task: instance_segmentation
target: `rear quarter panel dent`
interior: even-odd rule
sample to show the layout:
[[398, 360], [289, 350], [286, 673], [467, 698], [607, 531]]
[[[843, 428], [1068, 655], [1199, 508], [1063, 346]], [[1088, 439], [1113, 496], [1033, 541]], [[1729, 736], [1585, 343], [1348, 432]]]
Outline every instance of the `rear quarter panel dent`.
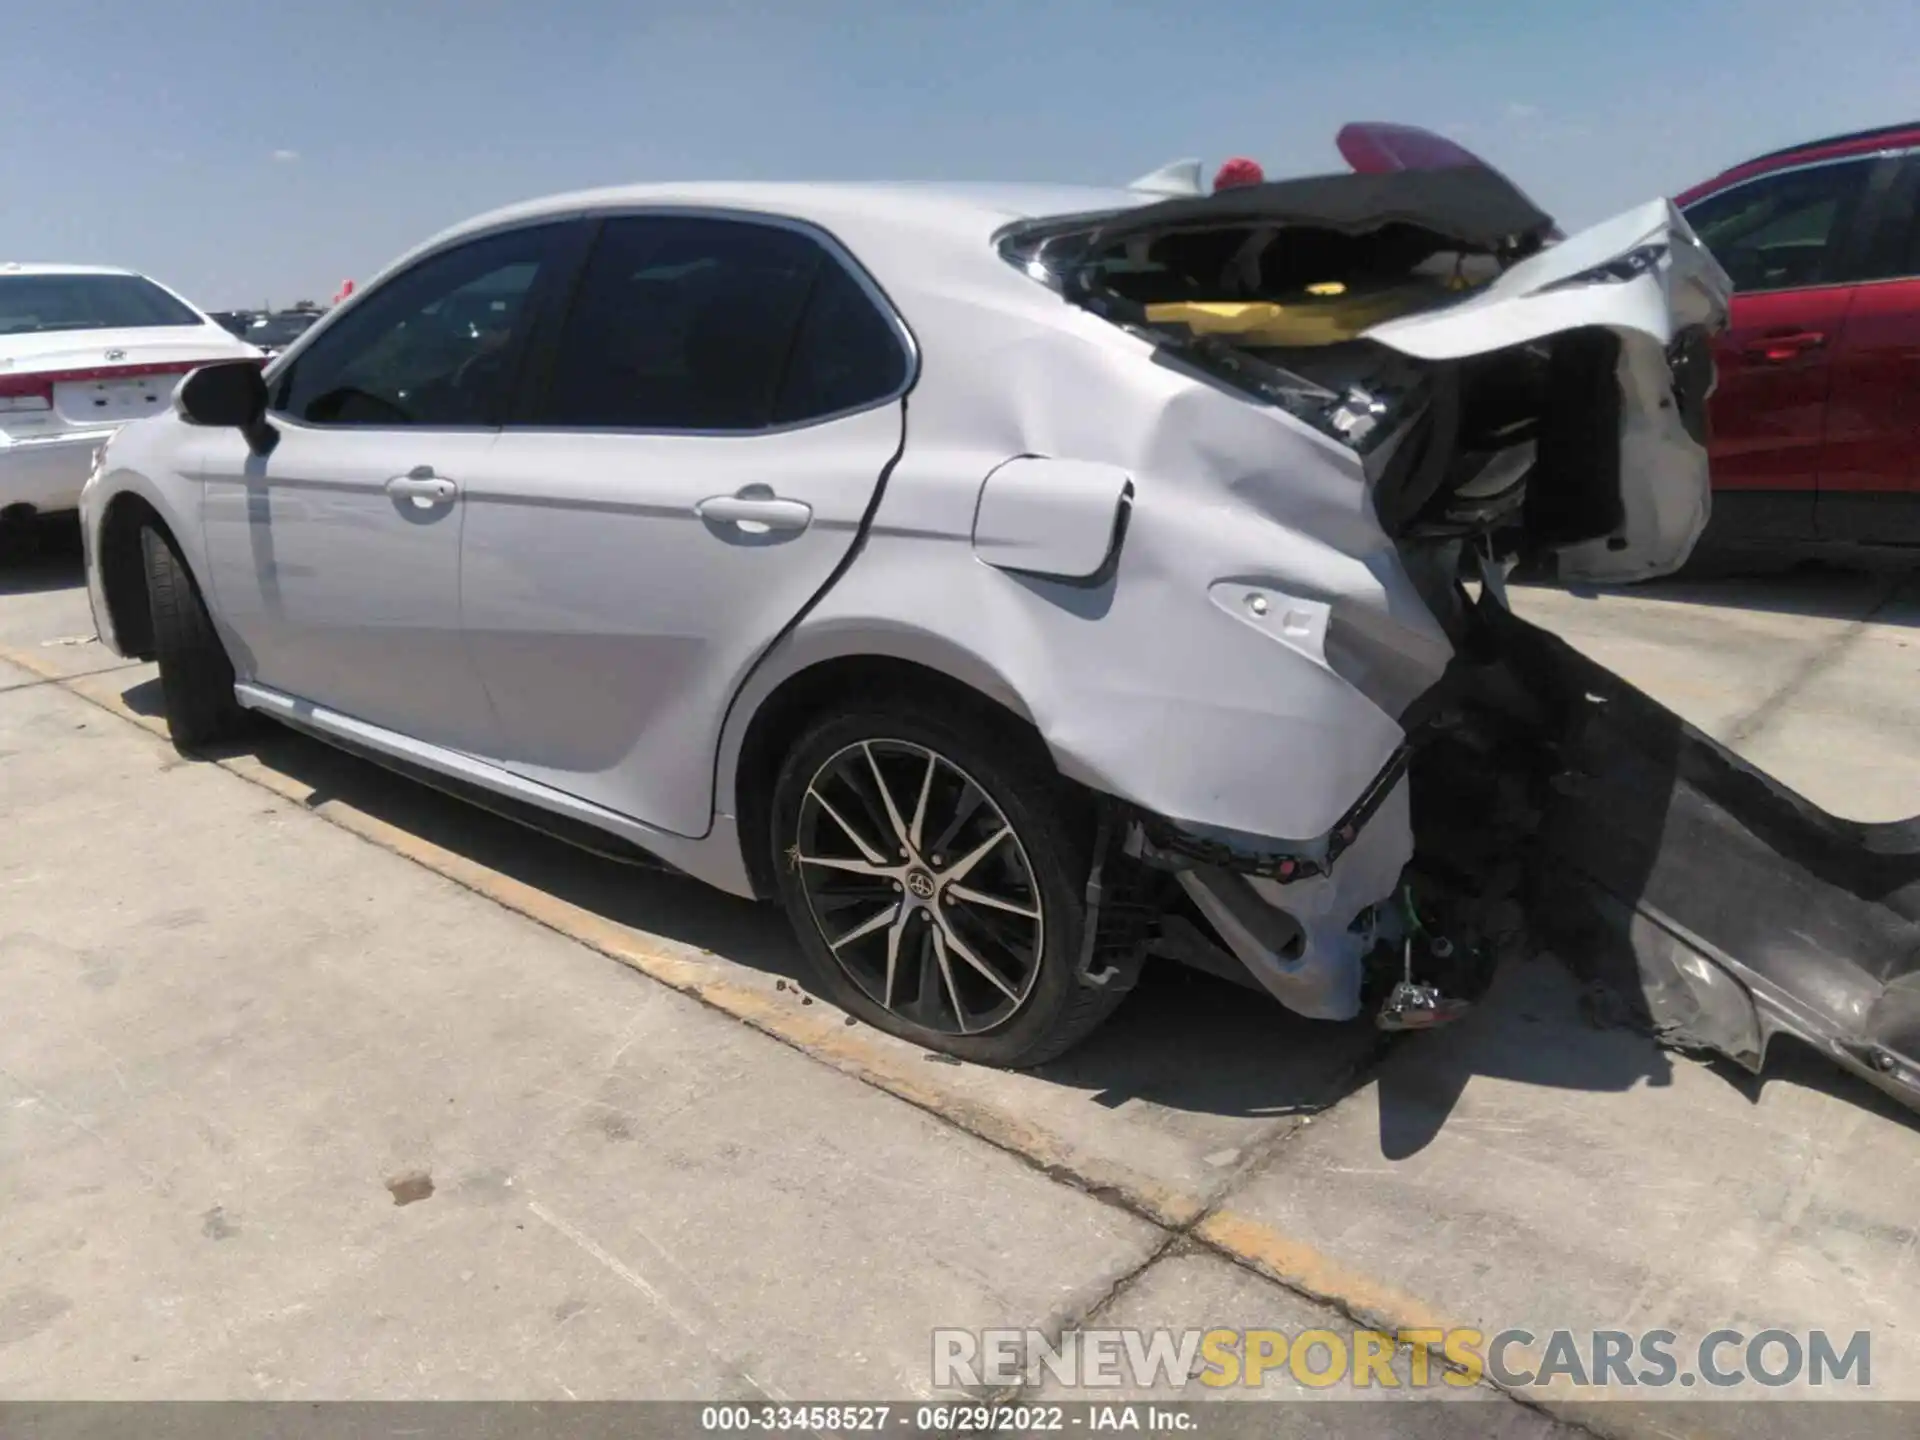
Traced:
[[[1399, 724], [1319, 660], [1220, 610], [1209, 591], [1222, 578], [1270, 584], [1289, 595], [1377, 611], [1380, 624], [1413, 628], [1438, 668], [1451, 649], [1377, 523], [1357, 457], [1275, 410], [1247, 403], [1005, 266], [1005, 276], [885, 280], [924, 345], [923, 373], [910, 405], [907, 443], [856, 561], [751, 679], [721, 744], [720, 810], [735, 814], [735, 770], [750, 717], [783, 680], [824, 659], [870, 652], [928, 665], [1029, 717], [1065, 774], [1172, 818], [1287, 839], [1313, 839], [1331, 828], [1404, 739]], [[1126, 471], [1137, 490], [1116, 576], [1098, 589], [998, 571], [974, 556], [971, 537], [982, 485], [995, 468], [1020, 455], [1089, 461]]]

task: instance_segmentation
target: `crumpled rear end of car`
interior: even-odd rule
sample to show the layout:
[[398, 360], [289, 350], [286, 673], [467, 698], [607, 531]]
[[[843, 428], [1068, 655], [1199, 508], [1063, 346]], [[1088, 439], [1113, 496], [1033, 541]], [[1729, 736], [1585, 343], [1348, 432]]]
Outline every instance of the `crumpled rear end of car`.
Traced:
[[[1528, 929], [1670, 1043], [1716, 1051], [1757, 1070], [1774, 1033], [1792, 1033], [1911, 1104], [1920, 1099], [1920, 821], [1862, 826], [1826, 814], [1504, 606], [1504, 577], [1517, 561], [1546, 563], [1570, 580], [1625, 581], [1671, 573], [1686, 561], [1707, 520], [1706, 404], [1712, 385], [1711, 335], [1725, 322], [1728, 280], [1667, 201], [1651, 202], [1566, 239], [1499, 175], [1472, 167], [1286, 182], [1137, 208], [1098, 224], [1024, 226], [1005, 238], [1008, 257], [1092, 312], [1156, 343], [1160, 357], [1289, 416], [1356, 459], [1378, 526], [1452, 648], [1442, 676], [1417, 661], [1425, 616], [1401, 626], [1366, 588], [1296, 600], [1281, 573], [1243, 576], [1226, 605], [1287, 611], [1329, 667], [1405, 728], [1391, 764], [1353, 788], [1354, 807], [1326, 834], [1266, 839], [1141, 817], [1129, 853], [1176, 873], [1190, 909], [1162, 926], [1163, 949], [1218, 970], [1226, 948], [1277, 997], [1304, 1013], [1335, 1017], [1359, 1010], [1365, 954], [1414, 979], [1414, 940], [1433, 940], [1420, 914], [1444, 915], [1453, 937], [1419, 951], [1429, 978], [1520, 912]], [[1363, 550], [1315, 513], [1294, 452], [1299, 491], [1267, 508], [1335, 549]], [[1238, 500], [1258, 508], [1259, 485], [1229, 478]]]
[[[1496, 592], [1515, 560], [1548, 558], [1587, 578], [1634, 578], [1683, 564], [1706, 521], [1707, 335], [1725, 319], [1726, 281], [1669, 204], [1654, 201], [1569, 240], [1506, 180], [1483, 169], [1296, 180], [1134, 208], [1110, 216], [1016, 227], [1002, 238], [1005, 257], [1079, 307], [1153, 344], [1156, 362], [1184, 378], [1154, 414], [1156, 442], [1143, 455], [1153, 475], [1178, 476], [1175, 495], [1143, 482], [1128, 562], [1160, 571], [1211, 564], [1208, 589], [1218, 609], [1273, 639], [1274, 696], [1242, 702], [1246, 726], [1194, 726], [1194, 776], [1217, 763], [1244, 778], [1214, 785], [1203, 809], [1191, 789], [1157, 797], [1141, 763], [1102, 762], [1111, 744], [1058, 723], [1048, 737], [1102, 789], [1140, 801], [1131, 853], [1176, 874], [1201, 936], [1211, 933], [1273, 994], [1304, 1015], [1344, 1019], [1361, 1011], [1367, 955], [1408, 944], [1425, 928], [1404, 893], [1414, 834], [1407, 769], [1453, 699], [1448, 679], [1486, 637], [1461, 582], [1479, 576]], [[1193, 687], [1188, 707], [1209, 715], [1249, 687], [1240, 674]]]

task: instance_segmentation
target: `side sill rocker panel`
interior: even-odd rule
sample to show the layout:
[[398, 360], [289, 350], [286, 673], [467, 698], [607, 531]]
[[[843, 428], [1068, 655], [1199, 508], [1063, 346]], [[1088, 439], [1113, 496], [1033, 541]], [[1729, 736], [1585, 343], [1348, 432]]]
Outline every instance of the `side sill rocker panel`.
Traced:
[[650, 859], [735, 895], [751, 899], [754, 893], [730, 817], [718, 816], [707, 837], [691, 839], [651, 827], [593, 803], [511, 773], [475, 757], [427, 744], [251, 682], [238, 682], [234, 692], [240, 705], [326, 742], [576, 846], [628, 863]]

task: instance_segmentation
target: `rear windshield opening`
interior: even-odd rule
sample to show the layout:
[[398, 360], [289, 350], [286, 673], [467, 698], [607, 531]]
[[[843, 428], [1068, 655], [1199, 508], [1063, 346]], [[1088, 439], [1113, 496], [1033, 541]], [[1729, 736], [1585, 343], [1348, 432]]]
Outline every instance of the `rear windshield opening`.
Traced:
[[1360, 236], [1319, 229], [1289, 228], [1277, 233], [1256, 228], [1207, 230], [1168, 234], [1083, 256], [1076, 270], [1081, 282], [1138, 304], [1219, 301], [1305, 302], [1411, 282], [1426, 282], [1436, 301], [1445, 298], [1448, 288], [1470, 288], [1493, 278], [1499, 266], [1492, 258], [1451, 249], [1430, 232], [1412, 226], [1394, 225]]
[[[1497, 536], [1496, 547], [1595, 537], [1621, 520], [1613, 467], [1618, 398], [1613, 337], [1588, 330], [1457, 361], [1427, 363], [1361, 336], [1374, 324], [1455, 304], [1495, 279], [1525, 249], [1396, 221], [1362, 229], [1256, 222], [1135, 229], [1103, 237], [1098, 227], [1010, 237], [1006, 257], [1075, 303], [1160, 345], [1166, 354], [1257, 401], [1275, 405], [1349, 447], [1361, 458], [1382, 527], [1394, 538], [1441, 542]], [[1543, 489], [1528, 482], [1540, 472], [1555, 474], [1555, 485]]]
[[0, 335], [80, 330], [198, 326], [201, 319], [189, 308], [149, 280], [139, 276], [107, 274], [38, 274], [0, 276]]

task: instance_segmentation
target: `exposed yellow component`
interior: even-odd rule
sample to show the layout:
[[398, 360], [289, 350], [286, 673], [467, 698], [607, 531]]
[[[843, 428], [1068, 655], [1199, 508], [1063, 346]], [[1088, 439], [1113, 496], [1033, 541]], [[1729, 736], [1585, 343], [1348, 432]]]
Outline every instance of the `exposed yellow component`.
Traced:
[[1174, 302], [1147, 305], [1147, 319], [1154, 324], [1180, 324], [1198, 333], [1211, 334], [1241, 334], [1272, 322], [1284, 312], [1283, 307], [1274, 302]]
[[1309, 347], [1346, 342], [1373, 325], [1429, 307], [1448, 296], [1448, 288], [1424, 278], [1357, 294], [1340, 282], [1324, 282], [1307, 287], [1302, 299], [1285, 303], [1269, 301], [1235, 302], [1177, 302], [1147, 305], [1146, 314], [1150, 324], [1183, 326], [1194, 334], [1227, 337], [1247, 346]]

